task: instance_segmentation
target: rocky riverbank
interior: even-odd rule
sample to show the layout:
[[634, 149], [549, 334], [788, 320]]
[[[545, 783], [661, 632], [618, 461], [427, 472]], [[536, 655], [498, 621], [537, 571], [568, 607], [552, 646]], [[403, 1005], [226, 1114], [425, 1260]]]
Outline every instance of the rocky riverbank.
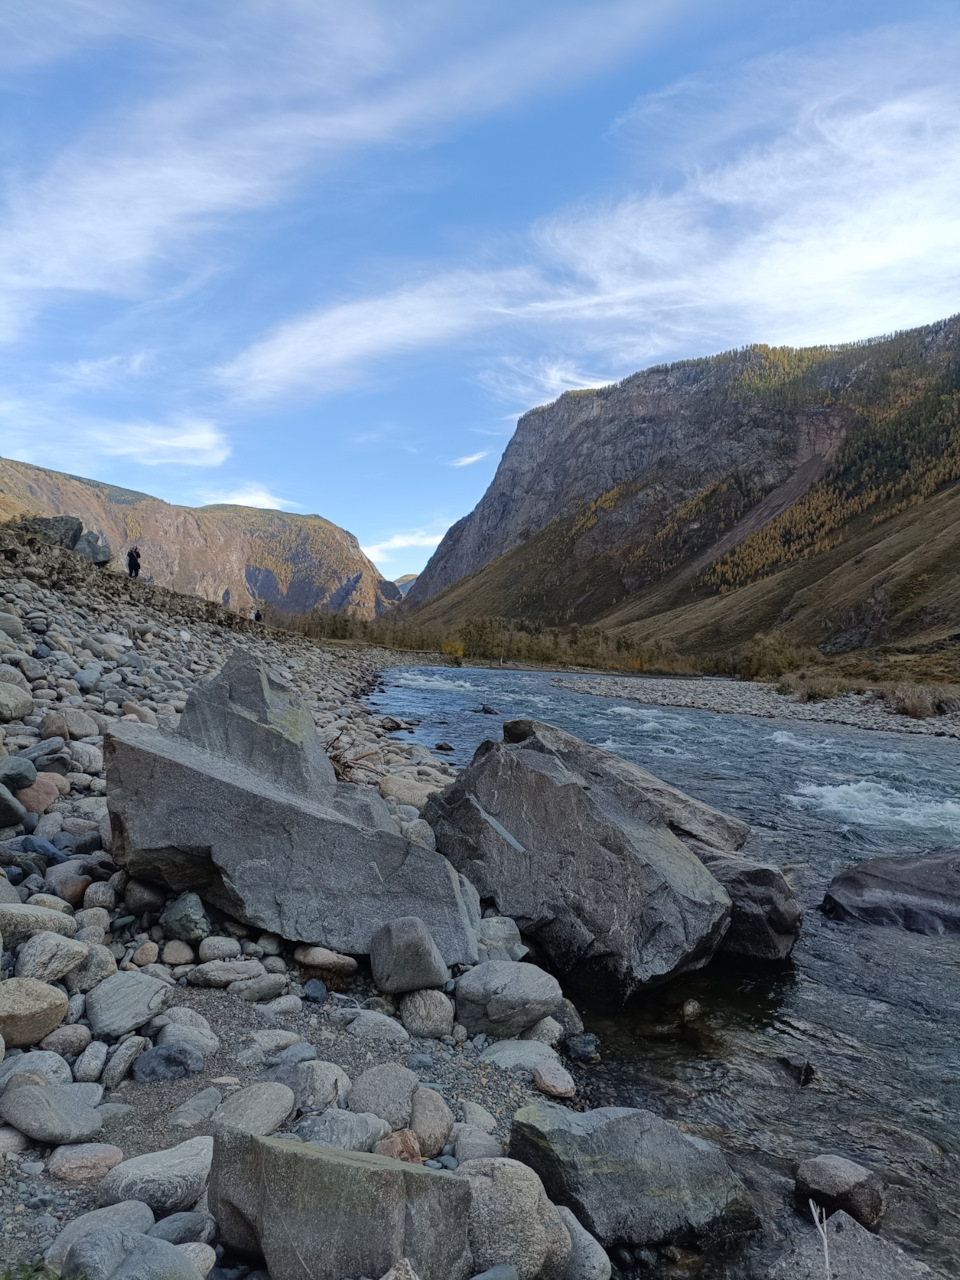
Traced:
[[[806, 1275], [818, 1258], [819, 1238], [802, 1216], [776, 1238], [789, 1246], [773, 1270], [754, 1274], [742, 1246], [766, 1229], [761, 1211], [718, 1147], [639, 1107], [585, 1109], [578, 1081], [598, 1050], [554, 974], [614, 1001], [705, 966], [720, 949], [758, 962], [790, 955], [803, 915], [783, 874], [739, 855], [750, 828], [618, 758], [536, 721], [513, 721], [460, 775], [424, 748], [395, 738], [404, 725], [371, 714], [358, 699], [393, 653], [323, 648], [255, 626], [211, 605], [110, 576], [34, 534], [0, 529], [0, 936], [0, 1157], [0, 1246], [5, 1261], [39, 1261], [68, 1280], [415, 1280], [608, 1280], [612, 1276]], [[926, 1274], [882, 1235], [886, 1189], [877, 1171], [824, 1155], [797, 1171], [799, 1190], [831, 1211], [838, 1246], [870, 1251], [872, 1280]]]
[[676, 678], [562, 675], [555, 678], [555, 685], [579, 694], [629, 699], [646, 705], [701, 709], [720, 713], [844, 725], [874, 731], [960, 738], [960, 711], [926, 719], [913, 719], [895, 712], [885, 701], [870, 694], [850, 693], [813, 702], [799, 702], [793, 694], [779, 694], [773, 684], [716, 678]]

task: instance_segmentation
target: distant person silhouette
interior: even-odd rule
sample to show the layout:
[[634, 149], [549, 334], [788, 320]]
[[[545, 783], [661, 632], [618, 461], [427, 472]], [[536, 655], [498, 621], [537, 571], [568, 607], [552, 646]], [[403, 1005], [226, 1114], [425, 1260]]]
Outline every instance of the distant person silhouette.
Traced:
[[140, 553], [138, 547], [133, 547], [128, 551], [127, 558], [127, 566], [129, 576], [135, 578], [139, 577], [140, 565]]
[[262, 613], [258, 610], [256, 610], [254, 616], [254, 621], [259, 623], [263, 621], [263, 617]]

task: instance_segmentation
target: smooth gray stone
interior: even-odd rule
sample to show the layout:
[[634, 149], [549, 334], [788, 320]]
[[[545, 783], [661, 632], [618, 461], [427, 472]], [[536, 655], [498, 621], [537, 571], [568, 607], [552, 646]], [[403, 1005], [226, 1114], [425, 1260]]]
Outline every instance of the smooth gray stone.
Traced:
[[227, 1125], [252, 1135], [267, 1135], [273, 1133], [293, 1112], [295, 1105], [295, 1093], [285, 1084], [267, 1081], [251, 1084], [228, 1097], [213, 1115], [213, 1122], [218, 1125]]
[[569, 1206], [583, 1226], [605, 1247], [655, 1245], [682, 1238], [705, 1248], [755, 1231], [760, 1223], [745, 1190], [717, 1148], [685, 1137], [677, 1127], [647, 1111], [613, 1106], [579, 1113], [549, 1102], [533, 1102], [519, 1109], [512, 1120], [509, 1154], [538, 1172], [552, 1201]]
[[403, 996], [400, 1002], [400, 1013], [402, 1022], [410, 1035], [422, 1038], [440, 1039], [444, 1036], [452, 1034], [454, 1022], [454, 1006], [449, 997], [439, 990], [423, 990], [411, 992]]
[[305, 1142], [346, 1151], [369, 1152], [391, 1131], [387, 1122], [371, 1113], [356, 1113], [331, 1107], [320, 1116], [307, 1116], [298, 1122], [295, 1132]]
[[115, 831], [113, 858], [133, 875], [160, 882], [176, 892], [191, 889], [233, 917], [297, 943], [321, 944], [352, 955], [368, 953], [373, 934], [390, 920], [413, 915], [427, 919], [445, 963], [474, 963], [477, 946], [457, 874], [441, 855], [398, 836], [385, 802], [370, 788], [328, 781], [319, 786], [311, 752], [312, 718], [299, 702], [284, 693], [279, 706], [264, 669], [240, 656], [230, 659], [220, 675], [195, 694], [196, 717], [188, 705], [176, 734], [160, 734], [146, 726], [119, 721], [105, 740], [109, 806]]
[[202, 1056], [206, 1056], [217, 1051], [220, 1046], [219, 1038], [211, 1032], [198, 1027], [180, 1024], [167, 1024], [160, 1029], [156, 1042], [158, 1046], [165, 1046], [175, 1044], [185, 1044], [199, 1052]]
[[165, 1150], [147, 1154], [124, 1161], [110, 1170], [99, 1186], [98, 1199], [101, 1205], [128, 1199], [138, 1199], [149, 1205], [156, 1214], [163, 1215], [192, 1208], [204, 1189], [209, 1173], [213, 1147], [212, 1137], [197, 1137]]
[[389, 921], [373, 934], [370, 944], [370, 962], [374, 981], [379, 990], [391, 994], [398, 994], [426, 989], [443, 987], [449, 977], [448, 970], [426, 924], [419, 917], [409, 916]]
[[93, 1229], [72, 1245], [65, 1259], [62, 1274], [63, 1280], [199, 1280], [200, 1274], [186, 1254], [168, 1241], [120, 1227]]
[[385, 1044], [405, 1044], [409, 1042], [409, 1034], [400, 1022], [390, 1016], [370, 1010], [361, 1010], [350, 1021], [346, 1028], [348, 1034], [373, 1040]]
[[407, 1258], [419, 1280], [467, 1280], [474, 1272], [468, 1230], [470, 1187], [466, 1180], [376, 1155], [335, 1150], [312, 1144], [243, 1135], [226, 1128], [217, 1132], [208, 1203], [226, 1246], [262, 1256], [271, 1276], [382, 1277], [399, 1258]]
[[52, 1270], [60, 1274], [67, 1255], [72, 1245], [83, 1236], [90, 1232], [112, 1227], [121, 1227], [131, 1231], [146, 1233], [154, 1226], [154, 1214], [147, 1205], [137, 1201], [125, 1201], [104, 1208], [93, 1210], [76, 1218], [65, 1227], [44, 1255], [44, 1262]]
[[33, 785], [36, 780], [37, 770], [31, 761], [19, 755], [0, 758], [0, 783], [10, 791], [15, 792]]
[[561, 1003], [563, 994], [559, 984], [553, 976], [534, 965], [509, 961], [495, 961], [477, 965], [458, 980], [456, 990], [456, 1018], [471, 1035], [485, 1034], [510, 1040], [551, 1014]]
[[367, 1070], [356, 1078], [350, 1092], [348, 1107], [353, 1113], [369, 1113], [378, 1116], [388, 1123], [391, 1130], [409, 1127], [413, 1098], [420, 1084], [419, 1078], [413, 1071], [394, 1063], [385, 1063]]
[[826, 1154], [801, 1162], [796, 1172], [795, 1198], [802, 1213], [807, 1212], [811, 1198], [831, 1215], [841, 1209], [871, 1231], [879, 1231], [886, 1209], [885, 1185], [878, 1174], [852, 1161], [838, 1155]]
[[224, 1099], [219, 1089], [210, 1086], [195, 1095], [170, 1112], [167, 1122], [176, 1127], [190, 1128], [210, 1118]]
[[582, 1226], [570, 1209], [564, 1206], [557, 1206], [557, 1211], [570, 1236], [572, 1248], [567, 1263], [557, 1280], [610, 1280], [612, 1269], [610, 1260], [605, 1250]]
[[541, 722], [526, 720], [505, 723], [503, 742], [482, 743], [471, 763], [444, 792], [431, 797], [423, 814], [436, 831], [438, 849], [506, 916], [536, 942], [559, 977], [617, 1001], [707, 963], [726, 932], [731, 912], [730, 897], [680, 837], [694, 839], [725, 854], [736, 851], [749, 833], [748, 826], [684, 795], [633, 764]]
[[469, 1236], [474, 1270], [488, 1268], [503, 1264], [514, 1265], [522, 1276], [557, 1276], [566, 1264], [571, 1252], [571, 1240], [555, 1206], [551, 1203], [537, 1174], [525, 1164], [502, 1157], [472, 1161], [456, 1173], [470, 1185]]
[[101, 1073], [101, 1083], [108, 1089], [116, 1088], [127, 1075], [142, 1053], [149, 1048], [150, 1041], [142, 1036], [132, 1036], [117, 1047], [109, 1057]]
[[108, 1046], [104, 1041], [93, 1040], [81, 1054], [74, 1065], [73, 1072], [75, 1079], [79, 1081], [98, 1081], [100, 1077], [107, 1059]]
[[163, 1239], [175, 1244], [194, 1242], [211, 1243], [216, 1236], [216, 1224], [209, 1213], [191, 1212], [179, 1212], [164, 1218], [145, 1233], [155, 1238]]
[[0, 1114], [6, 1122], [36, 1141], [52, 1145], [72, 1144], [89, 1141], [100, 1132], [102, 1120], [94, 1107], [81, 1100], [75, 1092], [75, 1088], [99, 1086], [73, 1086], [64, 1084], [47, 1086], [25, 1085], [5, 1090], [0, 1100]]
[[504, 1152], [500, 1140], [491, 1133], [487, 1133], [469, 1124], [459, 1126], [454, 1147], [454, 1156], [461, 1165], [473, 1160], [503, 1157]]
[[482, 1051], [481, 1060], [505, 1070], [518, 1071], [531, 1071], [544, 1062], [559, 1062], [559, 1056], [551, 1046], [535, 1040], [515, 1040], [511, 1039], [494, 1042]]
[[140, 973], [121, 971], [106, 978], [88, 993], [86, 1011], [94, 1036], [100, 1038], [115, 1038], [138, 1028], [164, 1010], [173, 1001], [175, 989], [156, 979]]
[[48, 1084], [70, 1084], [74, 1078], [69, 1065], [60, 1054], [46, 1050], [32, 1050], [15, 1055], [10, 1052], [0, 1064], [0, 1092], [4, 1089], [8, 1080], [15, 1074], [23, 1072], [36, 1072], [42, 1075]]

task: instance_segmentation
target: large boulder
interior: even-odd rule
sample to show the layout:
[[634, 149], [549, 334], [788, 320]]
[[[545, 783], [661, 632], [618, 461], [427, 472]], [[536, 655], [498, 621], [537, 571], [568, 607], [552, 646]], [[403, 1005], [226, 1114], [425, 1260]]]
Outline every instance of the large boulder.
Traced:
[[891, 857], [868, 860], [846, 870], [833, 879], [826, 892], [821, 909], [832, 919], [898, 927], [906, 930], [926, 934], [960, 933], [960, 849], [953, 848], [919, 856]]
[[335, 782], [309, 715], [301, 703], [248, 657], [234, 656], [219, 675], [191, 695], [176, 734], [160, 734], [143, 725], [120, 721], [104, 742], [114, 859], [133, 875], [180, 891], [191, 890], [236, 918], [295, 942], [321, 944], [352, 954], [368, 954], [373, 935], [387, 922], [410, 915], [429, 920], [433, 937], [446, 964], [476, 962], [477, 950], [467, 902], [456, 872], [442, 856], [397, 834], [385, 802], [370, 788]]
[[720, 952], [766, 960], [781, 960], [789, 956], [800, 934], [803, 921], [803, 911], [783, 873], [775, 866], [758, 863], [743, 857], [723, 855], [704, 850], [699, 856], [709, 871], [728, 893], [732, 904], [730, 925], [718, 948]]
[[449, 788], [430, 802], [424, 815], [436, 831], [438, 848], [502, 914], [512, 917], [568, 982], [621, 998], [708, 963], [728, 927], [731, 908], [729, 895], [676, 833], [722, 852], [731, 852], [742, 842], [750, 828], [668, 787], [637, 766], [537, 721], [514, 721], [504, 725], [504, 741], [481, 743], [472, 762]]
[[463, 1175], [470, 1184], [472, 1194], [469, 1222], [469, 1239], [475, 1267], [483, 1271], [501, 1264], [513, 1265], [520, 1280], [558, 1280], [569, 1258], [571, 1247], [570, 1235], [556, 1208], [548, 1199], [541, 1181], [534, 1171], [515, 1160], [500, 1157], [472, 1160], [464, 1166]]
[[[825, 1228], [831, 1275], [846, 1280], [935, 1280], [935, 1273], [922, 1262], [906, 1254], [892, 1242], [870, 1232], [841, 1210], [829, 1218]], [[795, 1237], [790, 1251], [775, 1262], [767, 1274], [767, 1280], [823, 1280], [825, 1272], [823, 1242], [812, 1224]]]
[[458, 1020], [470, 1034], [486, 1034], [503, 1039], [514, 1038], [554, 1012], [561, 1004], [564, 995], [556, 978], [534, 965], [509, 961], [493, 961], [477, 965], [458, 980], [456, 990], [456, 1011]]
[[21, 522], [21, 527], [26, 530], [38, 534], [65, 549], [71, 550], [75, 548], [83, 531], [82, 521], [75, 516], [62, 515], [50, 517], [32, 517]]
[[196, 1203], [205, 1187], [211, 1166], [213, 1140], [209, 1137], [196, 1137], [167, 1149], [128, 1159], [112, 1168], [101, 1183], [98, 1193], [98, 1203], [102, 1206], [125, 1200], [137, 1200], [146, 1204], [159, 1216], [189, 1209]]
[[745, 1190], [717, 1149], [684, 1136], [675, 1126], [645, 1110], [613, 1107], [578, 1113], [549, 1102], [528, 1103], [515, 1114], [511, 1127], [510, 1155], [537, 1171], [551, 1200], [568, 1207], [587, 1230], [607, 1248], [623, 1243], [634, 1247], [674, 1243], [707, 1247], [756, 1230], [758, 1219]]
[[380, 1277], [406, 1257], [420, 1280], [467, 1280], [475, 1274], [468, 1238], [471, 1192], [467, 1180], [378, 1155], [334, 1150], [309, 1143], [252, 1136], [225, 1128], [216, 1133], [208, 1201], [224, 1246], [262, 1257], [273, 1280], [342, 1280], [346, 1276]]

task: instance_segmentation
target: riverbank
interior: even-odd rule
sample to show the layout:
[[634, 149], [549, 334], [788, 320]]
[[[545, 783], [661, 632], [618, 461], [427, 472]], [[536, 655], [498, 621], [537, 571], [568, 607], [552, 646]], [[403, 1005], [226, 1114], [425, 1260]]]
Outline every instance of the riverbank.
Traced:
[[621, 698], [652, 706], [700, 709], [721, 713], [813, 723], [835, 724], [873, 731], [942, 737], [960, 738], [960, 712], [917, 720], [895, 712], [888, 703], [870, 694], [849, 693], [815, 702], [799, 702], [793, 694], [780, 694], [773, 684], [718, 678], [665, 678], [642, 676], [574, 676], [558, 675], [553, 684], [577, 694]]

